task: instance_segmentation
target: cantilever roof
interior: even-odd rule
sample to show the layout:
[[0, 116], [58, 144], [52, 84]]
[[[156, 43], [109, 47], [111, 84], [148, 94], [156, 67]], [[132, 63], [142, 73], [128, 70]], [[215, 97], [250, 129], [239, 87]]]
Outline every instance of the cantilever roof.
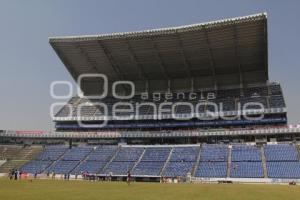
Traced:
[[[265, 83], [268, 79], [268, 61], [267, 38], [267, 17], [265, 13], [259, 14], [210, 22], [177, 27], [157, 29], [143, 31], [81, 36], [51, 37], [49, 41], [51, 45], [63, 62], [75, 80], [80, 74], [87, 73], [102, 73], [107, 75], [110, 81], [119, 80], [130, 80], [136, 83], [137, 90], [144, 91], [146, 87], [150, 90], [155, 90], [159, 88], [163, 90], [169, 87], [173, 90], [180, 90], [189, 88], [193, 85], [194, 88], [211, 88], [231, 86], [235, 85], [242, 86], [259, 83]], [[89, 84], [84, 90], [93, 90], [93, 84]]]

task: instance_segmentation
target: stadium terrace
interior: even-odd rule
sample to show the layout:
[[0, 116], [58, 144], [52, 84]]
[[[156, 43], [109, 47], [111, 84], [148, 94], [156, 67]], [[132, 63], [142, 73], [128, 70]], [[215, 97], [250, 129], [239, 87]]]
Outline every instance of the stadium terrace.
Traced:
[[[59, 97], [51, 109], [51, 113], [58, 104], [62, 107], [54, 114], [55, 132], [28, 132], [4, 130], [0, 132], [0, 150], [0, 173], [6, 173], [13, 169], [18, 169], [23, 172], [23, 176], [48, 177], [59, 178], [64, 175], [73, 179], [112, 180], [125, 180], [129, 172], [135, 181], [164, 181], [219, 182], [248, 182], [275, 183], [300, 182], [300, 125], [288, 125], [286, 104], [280, 83], [269, 79], [267, 13], [260, 13], [254, 15], [183, 26], [132, 32], [79, 36], [50, 37], [48, 41], [75, 81], [82, 77], [79, 87], [84, 95], [74, 95], [64, 103]], [[125, 96], [133, 93], [126, 82], [134, 83], [134, 94], [130, 99], [122, 100], [115, 98], [114, 92], [119, 96]], [[102, 95], [100, 89], [105, 87], [114, 88], [115, 92], [109, 91], [105, 98], [88, 98], [92, 96]], [[195, 116], [197, 115], [206, 117], [212, 114], [217, 116], [208, 119]], [[103, 81], [97, 74], [105, 75], [107, 82]], [[136, 117], [127, 118], [130, 113], [137, 113]], [[117, 81], [125, 83], [116, 86]], [[99, 126], [103, 121], [107, 121], [103, 126]], [[92, 73], [96, 76], [85, 76]], [[179, 120], [175, 117], [187, 119]], [[243, 115], [246, 109], [247, 116]]]

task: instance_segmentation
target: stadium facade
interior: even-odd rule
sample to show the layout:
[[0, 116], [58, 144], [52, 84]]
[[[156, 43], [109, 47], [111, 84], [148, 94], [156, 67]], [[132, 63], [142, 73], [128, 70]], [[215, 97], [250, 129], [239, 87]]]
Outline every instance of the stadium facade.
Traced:
[[1, 143], [50, 144], [63, 144], [69, 141], [69, 146], [52, 145], [39, 149], [36, 154], [30, 158], [31, 162], [19, 164], [22, 170], [29, 173], [50, 173], [63, 174], [70, 173], [76, 175], [87, 172], [95, 177], [106, 177], [109, 173], [112, 177], [121, 178], [130, 170], [136, 179], [157, 179], [161, 177], [189, 177], [193, 180], [244, 180], [251, 181], [298, 180], [300, 176], [300, 153], [298, 144], [300, 125], [287, 126], [287, 110], [280, 83], [269, 81], [268, 68], [267, 14], [261, 14], [171, 28], [156, 29], [144, 31], [85, 36], [51, 37], [49, 42], [80, 88], [78, 94], [70, 99], [57, 113], [53, 118], [56, 129], [55, 133], [0, 131]]

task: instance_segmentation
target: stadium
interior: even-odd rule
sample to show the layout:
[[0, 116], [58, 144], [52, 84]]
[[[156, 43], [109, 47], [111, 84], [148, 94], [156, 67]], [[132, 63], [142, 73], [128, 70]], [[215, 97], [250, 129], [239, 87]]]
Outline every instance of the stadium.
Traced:
[[267, 13], [252, 15], [222, 20], [176, 27], [110, 34], [57, 37], [49, 37], [50, 45], [78, 85], [78, 93], [70, 98], [67, 103], [60, 101], [54, 106], [62, 106], [53, 116], [55, 132], [0, 130], [0, 172], [3, 177], [7, 176], [14, 170], [21, 172], [21, 179], [39, 179], [111, 181], [126, 181], [130, 172], [132, 182], [186, 183], [225, 183], [300, 184], [300, 125], [288, 125], [287, 120], [287, 109], [281, 85], [269, 79]]

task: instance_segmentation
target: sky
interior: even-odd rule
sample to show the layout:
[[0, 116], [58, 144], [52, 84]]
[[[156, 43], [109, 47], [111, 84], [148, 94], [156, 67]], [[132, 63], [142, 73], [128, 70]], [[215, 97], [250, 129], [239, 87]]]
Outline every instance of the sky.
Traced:
[[62, 63], [48, 43], [48, 37], [57, 36], [99, 34], [106, 33], [132, 31], [182, 25], [209, 21], [264, 12], [268, 13], [269, 76], [271, 81], [279, 81], [282, 85], [288, 110], [288, 119], [291, 124], [300, 123], [300, 110], [299, 106], [300, 96], [300, 68], [299, 64], [300, 50], [300, 11], [300, 1], [296, 0], [228, 0], [224, 1], [214, 0], [102, 0], [0, 0], [0, 129], [19, 130], [43, 130], [48, 131], [54, 129], [49, 112], [51, 104], [58, 101], [50, 97], [50, 85], [52, 81], [63, 80], [74, 82]]

